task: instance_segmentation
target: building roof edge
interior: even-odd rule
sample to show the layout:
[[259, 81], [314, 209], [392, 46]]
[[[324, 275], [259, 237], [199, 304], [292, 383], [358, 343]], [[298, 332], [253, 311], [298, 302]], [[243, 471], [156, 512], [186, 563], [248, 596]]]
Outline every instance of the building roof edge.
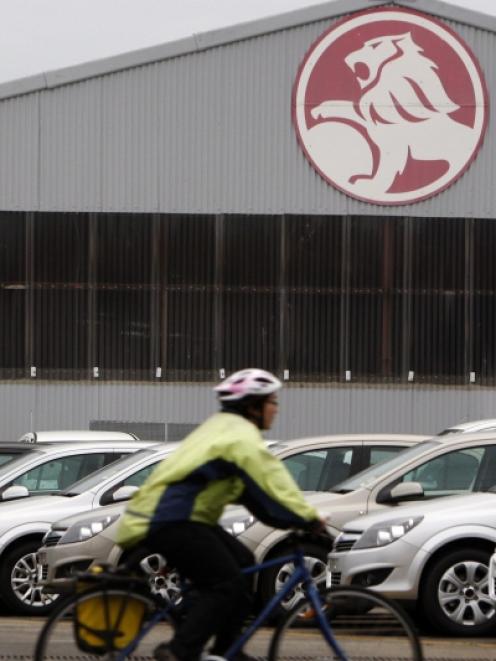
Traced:
[[496, 32], [496, 18], [473, 10], [452, 5], [442, 0], [330, 0], [304, 8], [202, 33], [197, 33], [181, 39], [92, 61], [5, 82], [0, 84], [0, 100], [66, 85], [97, 77], [212, 48], [282, 30], [374, 7], [397, 5], [414, 9], [450, 20], [456, 21], [489, 31]]

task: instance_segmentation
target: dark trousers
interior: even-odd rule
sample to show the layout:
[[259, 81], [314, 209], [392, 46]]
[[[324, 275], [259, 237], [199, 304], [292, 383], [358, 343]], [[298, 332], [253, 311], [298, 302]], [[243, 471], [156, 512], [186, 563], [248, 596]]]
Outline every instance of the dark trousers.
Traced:
[[179, 626], [170, 644], [171, 650], [182, 661], [197, 661], [209, 638], [215, 636], [214, 644], [210, 652], [221, 656], [240, 634], [244, 620], [250, 611], [252, 603], [251, 578], [241, 574], [241, 568], [254, 564], [253, 554], [237, 539], [220, 527], [191, 522], [166, 523], [147, 538], [146, 545], [151, 550], [162, 553], [170, 566], [177, 568], [180, 574], [191, 581], [195, 589], [195, 597], [184, 619]]

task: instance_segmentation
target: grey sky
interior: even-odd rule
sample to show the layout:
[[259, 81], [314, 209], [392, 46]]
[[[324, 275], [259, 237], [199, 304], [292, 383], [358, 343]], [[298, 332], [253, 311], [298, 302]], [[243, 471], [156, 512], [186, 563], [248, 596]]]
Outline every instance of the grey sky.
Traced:
[[[1, 13], [0, 30], [0, 82], [14, 79], [173, 40], [196, 33], [320, 3], [316, 0], [0, 0]], [[496, 0], [448, 0], [454, 4], [496, 15]]]

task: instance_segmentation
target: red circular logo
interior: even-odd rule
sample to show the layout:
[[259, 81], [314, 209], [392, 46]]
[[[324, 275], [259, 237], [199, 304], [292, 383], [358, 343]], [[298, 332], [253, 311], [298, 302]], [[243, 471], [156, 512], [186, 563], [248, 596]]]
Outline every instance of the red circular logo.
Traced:
[[314, 43], [301, 66], [293, 91], [293, 120], [300, 143], [309, 161], [326, 181], [350, 196], [375, 204], [409, 204], [431, 197], [451, 185], [470, 165], [482, 143], [488, 117], [488, 97], [483, 76], [477, 59], [459, 36], [438, 21], [418, 12], [392, 8], [360, 12], [336, 24]]

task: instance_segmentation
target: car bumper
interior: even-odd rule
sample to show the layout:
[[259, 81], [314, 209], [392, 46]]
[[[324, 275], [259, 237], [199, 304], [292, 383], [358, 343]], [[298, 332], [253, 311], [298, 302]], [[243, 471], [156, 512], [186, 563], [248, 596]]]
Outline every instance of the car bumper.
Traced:
[[38, 565], [42, 580], [47, 586], [46, 591], [57, 592], [57, 585], [62, 590], [66, 581], [78, 571], [84, 571], [94, 562], [109, 562], [109, 557], [114, 546], [114, 542], [100, 534], [88, 540], [71, 544], [58, 544], [54, 546], [43, 546], [38, 550], [37, 557]]
[[331, 552], [328, 557], [328, 585], [362, 585], [394, 599], [407, 601], [416, 600], [418, 596], [419, 580], [422, 570], [429, 554], [402, 541], [398, 540], [392, 544], [380, 548], [354, 549], [344, 552]]

